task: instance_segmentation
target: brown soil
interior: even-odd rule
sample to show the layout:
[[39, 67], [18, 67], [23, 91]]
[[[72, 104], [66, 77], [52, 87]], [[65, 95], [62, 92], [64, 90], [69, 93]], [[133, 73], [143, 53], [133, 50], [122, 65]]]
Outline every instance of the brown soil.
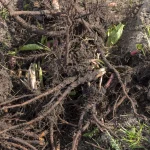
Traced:
[[[0, 0], [0, 31], [1, 35], [0, 42], [1, 56], [0, 69], [0, 105], [1, 109], [0, 138], [0, 149], [9, 150], [70, 150], [123, 149], [134, 149], [131, 144], [123, 140], [124, 134], [120, 132], [122, 128], [129, 130], [135, 127], [138, 132], [142, 126], [142, 130], [140, 142], [135, 145], [140, 149], [149, 149], [150, 141], [150, 124], [149, 120], [150, 114], [150, 74], [149, 70], [150, 66], [148, 40], [145, 36], [145, 27], [149, 26], [150, 22], [149, 6], [147, 0], [139, 1], [135, 0], [131, 1], [127, 0], [123, 1], [119, 0], [113, 2], [118, 5], [113, 7], [111, 1], [96, 0], [82, 0], [78, 1], [62, 0], [59, 1], [60, 11], [54, 9], [53, 2], [48, 0], [41, 1], [15, 0], [6, 5], [7, 0]], [[120, 22], [126, 25], [122, 36], [118, 43], [112, 47], [106, 47], [107, 36], [106, 32], [109, 27]], [[18, 51], [23, 45], [30, 44], [37, 44], [40, 42], [50, 50], [34, 49], [30, 50]], [[133, 54], [136, 49], [136, 44], [144, 44], [144, 54], [141, 50]], [[116, 148], [112, 142], [112, 138], [117, 143], [119, 148]], [[43, 73], [41, 81], [39, 73], [40, 67]], [[45, 38], [44, 42], [40, 40]], [[20, 15], [15, 13], [23, 13]], [[14, 54], [11, 52], [18, 52]]]

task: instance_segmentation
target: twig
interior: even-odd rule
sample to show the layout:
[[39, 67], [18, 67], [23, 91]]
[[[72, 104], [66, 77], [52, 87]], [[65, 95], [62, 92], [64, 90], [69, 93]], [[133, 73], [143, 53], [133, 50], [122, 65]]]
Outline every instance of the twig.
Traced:
[[[92, 104], [87, 104], [87, 105], [83, 111], [82, 112], [80, 116], [79, 122], [78, 125], [78, 130], [75, 136], [74, 137], [72, 145], [72, 150], [76, 150], [77, 149], [80, 138], [83, 131], [83, 121], [84, 117], [92, 106]], [[89, 121], [88, 125], [89, 127], [89, 123], [90, 123]]]
[[31, 149], [29, 150], [37, 150], [35, 147], [26, 142], [26, 141], [19, 138], [12, 137], [8, 137], [4, 139], [12, 141], [19, 143], [20, 143], [28, 147], [29, 148]]
[[11, 142], [9, 142], [10, 146], [11, 144], [12, 146], [18, 148], [16, 149], [24, 150], [28, 150], [28, 149], [18, 144]]
[[77, 127], [77, 125], [71, 123], [66, 121], [67, 120], [62, 119], [59, 115], [58, 117], [62, 123], [75, 127]]
[[[116, 110], [123, 102], [125, 100], [126, 96], [123, 96], [119, 101], [119, 103], [117, 99], [116, 101], [113, 108], [113, 117], [114, 117]], [[117, 102], [118, 102], [118, 103], [117, 104]]]
[[70, 39], [70, 32], [72, 25], [72, 21], [70, 17], [70, 12], [71, 12], [73, 8], [72, 9], [72, 5], [70, 5], [70, 9], [68, 10], [67, 19], [67, 27], [66, 31], [67, 29], [66, 34], [66, 56], [65, 54], [66, 60], [66, 66], [68, 64], [69, 60], [69, 50], [71, 45], [69, 41]]
[[72, 144], [72, 150], [77, 150], [78, 144], [79, 141], [82, 133], [84, 131], [89, 127], [90, 123], [90, 121], [89, 121], [79, 130], [78, 131], [75, 136]]
[[[119, 100], [120, 96], [118, 97], [117, 100], [115, 101], [115, 103], [112, 109], [112, 108], [111, 106], [108, 108], [107, 112], [105, 113], [104, 118], [106, 118], [106, 116], [108, 116], [108, 114], [110, 114], [113, 111], [113, 117], [114, 117], [114, 114], [116, 110], [121, 105], [125, 98], [126, 98], [126, 96], [124, 96]], [[119, 101], [119, 102], [118, 102]]]
[[52, 150], [55, 150], [54, 139], [54, 132], [53, 128], [54, 124], [53, 122], [50, 122], [50, 141]]
[[31, 140], [26, 140], [27, 142], [33, 145], [44, 145], [44, 141], [40, 140], [42, 141], [38, 140], [33, 140], [29, 139]]
[[83, 128], [82, 130], [83, 126], [82, 128], [83, 124], [83, 119], [86, 113], [85, 109], [81, 114], [78, 125], [78, 129], [79, 128], [77, 132], [73, 138], [72, 146], [72, 150], [77, 150], [78, 144], [80, 140], [82, 132]]
[[111, 85], [113, 78], [114, 80], [114, 74], [112, 73], [109, 79], [105, 85], [106, 86], [104, 86], [106, 90], [109, 86], [110, 88], [110, 83]]
[[32, 132], [30, 132], [24, 129], [25, 130], [19, 130], [19, 134], [23, 135], [25, 137], [37, 139], [39, 139], [39, 137], [36, 133]]
[[70, 26], [67, 27], [66, 38], [66, 53], [65, 58], [66, 56], [65, 60], [66, 58], [66, 65], [68, 65], [69, 59], [68, 61], [69, 57], [69, 51], [70, 45], [69, 41], [70, 37]]
[[66, 14], [65, 14], [61, 12], [52, 11], [51, 9], [51, 11], [47, 10], [42, 10], [40, 11], [16, 11], [10, 12], [11, 17], [12, 16], [23, 15], [50, 15], [55, 16], [53, 15], [57, 16], [55, 15], [60, 16], [62, 17], [62, 16], [66, 17]]
[[115, 137], [116, 137], [118, 136], [114, 134], [110, 128], [110, 127], [100, 121], [97, 116], [96, 108], [96, 104], [94, 105], [93, 106], [92, 111], [92, 115], [95, 122], [95, 123], [100, 130], [102, 131], [106, 130], [107, 132], [107, 130]]
[[87, 141], [84, 142], [86, 143], [96, 148], [97, 149], [104, 150], [106, 149], [102, 148], [101, 147], [94, 144]]
[[35, 96], [35, 94], [28, 94], [30, 95], [25, 95], [15, 98], [11, 100], [6, 101], [2, 103], [0, 103], [0, 106], [8, 104], [16, 101], [20, 99], [24, 99], [23, 98]]
[[99, 126], [104, 128], [105, 129], [110, 130], [109, 127], [108, 127], [105, 125], [98, 119], [96, 113], [97, 115], [96, 110], [96, 105], [93, 105], [92, 111], [92, 115], [94, 120]]

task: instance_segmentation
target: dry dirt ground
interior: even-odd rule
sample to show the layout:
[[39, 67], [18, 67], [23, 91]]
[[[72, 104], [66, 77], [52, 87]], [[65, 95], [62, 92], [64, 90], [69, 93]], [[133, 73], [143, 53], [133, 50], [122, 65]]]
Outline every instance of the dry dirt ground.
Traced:
[[[130, 150], [134, 149], [143, 150], [150, 150], [150, 56], [150, 5], [149, 0], [78, 0], [41, 0], [0, 0], [0, 120], [0, 149], [9, 150], [115, 150]], [[107, 42], [107, 30], [115, 25], [121, 23], [125, 25], [122, 36], [116, 44], [108, 47]]]

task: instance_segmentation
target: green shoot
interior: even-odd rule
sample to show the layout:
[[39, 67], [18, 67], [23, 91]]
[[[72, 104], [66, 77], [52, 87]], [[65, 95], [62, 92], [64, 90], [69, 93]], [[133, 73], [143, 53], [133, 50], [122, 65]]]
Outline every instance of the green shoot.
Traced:
[[148, 44], [149, 50], [150, 48], [150, 26], [146, 26], [146, 34], [145, 32], [146, 36], [146, 37]]
[[124, 133], [123, 141], [127, 142], [127, 143], [131, 149], [140, 148], [143, 146], [141, 145], [143, 140], [145, 140], [143, 136], [142, 137], [142, 133], [144, 126], [145, 125], [140, 125], [139, 129], [135, 127], [133, 127], [130, 129], [129, 130], [122, 127], [123, 128], [119, 130]]
[[147, 30], [148, 37], [150, 37], [150, 26], [146, 26], [146, 30]]
[[39, 71], [38, 69], [39, 73], [39, 77], [40, 85], [41, 88], [44, 87], [43, 78], [43, 72], [41, 67], [39, 65]]
[[143, 44], [136, 44], [136, 46], [137, 50], [143, 51], [142, 52], [145, 57], [145, 53]]

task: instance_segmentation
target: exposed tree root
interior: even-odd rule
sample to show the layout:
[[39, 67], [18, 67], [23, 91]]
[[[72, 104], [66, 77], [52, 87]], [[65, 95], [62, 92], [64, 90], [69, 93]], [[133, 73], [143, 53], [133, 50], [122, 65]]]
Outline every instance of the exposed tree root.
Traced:
[[[14, 11], [9, 4], [8, 0], [0, 0], [2, 4], [9, 12], [10, 16], [14, 18], [22, 27], [38, 35], [43, 35], [47, 36], [45, 41], [48, 43], [51, 50], [45, 53], [26, 55], [22, 57], [22, 55], [10, 56], [19, 61], [33, 61], [40, 59], [40, 66], [44, 68], [45, 76], [43, 77], [46, 88], [42, 89], [40, 94], [30, 94], [11, 99], [4, 102], [0, 102], [2, 122], [0, 126], [1, 143], [5, 141], [4, 145], [8, 146], [12, 146], [14, 150], [20, 149], [25, 150], [29, 149], [33, 150], [49, 148], [53, 150], [58, 149], [56, 144], [61, 138], [57, 139], [57, 131], [53, 130], [61, 124], [62, 129], [69, 127], [73, 129], [72, 133], [75, 134], [70, 138], [73, 138], [72, 145], [70, 149], [77, 150], [79, 146], [82, 135], [86, 130], [94, 124], [101, 132], [105, 132], [107, 130], [113, 135], [111, 128], [107, 123], [107, 116], [111, 115], [113, 118], [118, 107], [127, 99], [130, 101], [134, 114], [138, 117], [148, 119], [143, 115], [137, 113], [137, 101], [131, 96], [129, 96], [126, 85], [123, 81], [122, 77], [116, 68], [127, 70], [126, 66], [123, 68], [118, 65], [114, 67], [105, 56], [104, 49], [104, 42], [106, 39], [106, 33], [105, 28], [102, 23], [106, 23], [105, 13], [103, 14], [102, 10], [107, 8], [102, 2], [102, 7], [98, 6], [98, 1], [90, 4], [84, 1], [81, 7], [79, 2], [74, 0], [66, 2], [66, 8], [61, 12], [51, 10], [33, 11]], [[49, 23], [50, 32], [46, 25], [44, 29], [39, 29], [36, 25], [31, 25], [22, 18], [30, 17], [38, 15], [50, 16], [47, 22], [52, 22], [52, 24]], [[119, 89], [119, 92], [113, 87], [116, 94], [117, 100], [109, 100], [110, 96], [114, 99], [113, 94], [108, 92], [114, 82], [120, 85], [122, 90]], [[104, 150], [104, 148], [87, 141], [85, 143], [98, 149]], [[58, 130], [61, 134], [59, 135], [63, 136], [63, 131]], [[108, 72], [108, 77], [103, 75]], [[68, 110], [70, 114], [65, 115]], [[116, 76], [118, 82], [114, 80]], [[107, 66], [107, 70], [103, 69]], [[100, 81], [96, 79], [101, 78]], [[49, 89], [47, 90], [47, 85]], [[101, 56], [102, 62], [100, 59]]]

